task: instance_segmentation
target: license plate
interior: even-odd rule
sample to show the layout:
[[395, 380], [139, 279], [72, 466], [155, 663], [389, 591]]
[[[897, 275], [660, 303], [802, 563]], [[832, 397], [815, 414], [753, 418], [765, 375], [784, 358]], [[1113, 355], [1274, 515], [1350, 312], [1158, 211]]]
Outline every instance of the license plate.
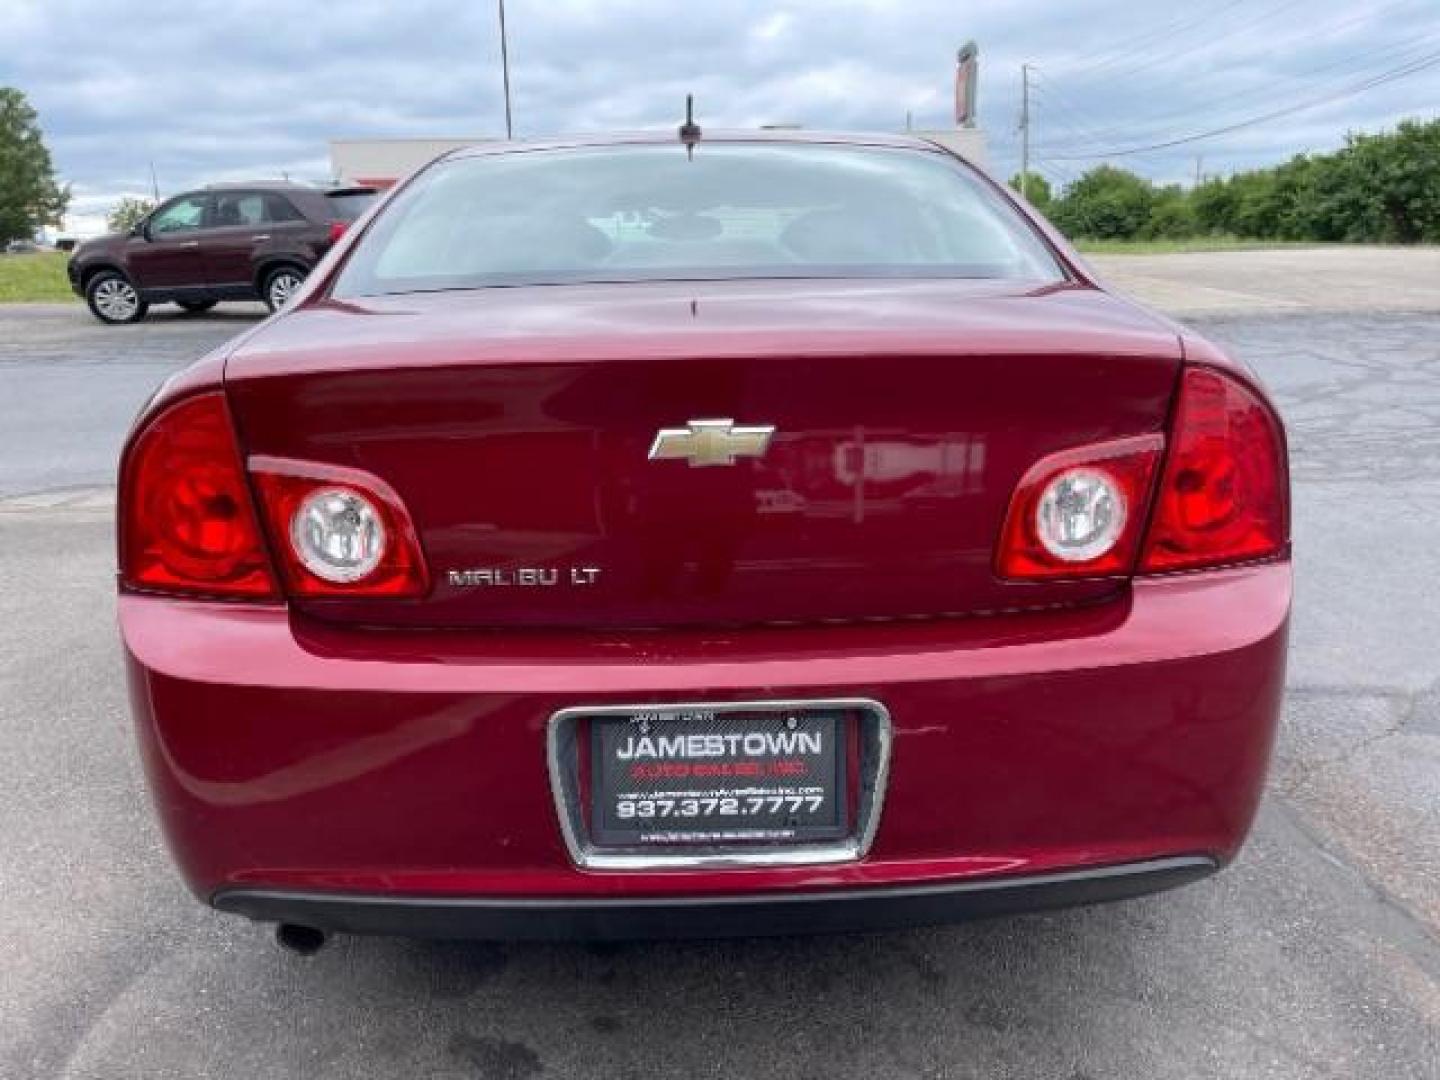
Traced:
[[600, 845], [675, 845], [747, 842], [801, 843], [847, 836], [845, 712], [797, 708], [792, 711], [651, 711], [591, 718], [592, 837]]

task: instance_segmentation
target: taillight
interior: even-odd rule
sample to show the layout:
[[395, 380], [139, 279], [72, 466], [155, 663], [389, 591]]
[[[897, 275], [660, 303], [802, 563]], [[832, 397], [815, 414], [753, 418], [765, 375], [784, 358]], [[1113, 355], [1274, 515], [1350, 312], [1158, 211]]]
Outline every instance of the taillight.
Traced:
[[1261, 559], [1280, 553], [1288, 542], [1288, 483], [1283, 442], [1278, 422], [1270, 408], [1248, 387], [1218, 370], [1192, 366], [1183, 376], [1171, 443], [1141, 564], [1141, 571], [1166, 571]]
[[1176, 571], [1259, 560], [1281, 554], [1288, 545], [1289, 497], [1283, 436], [1276, 415], [1252, 389], [1220, 370], [1198, 366], [1185, 369], [1160, 481], [1152, 484], [1166, 440], [1157, 433], [1066, 450], [1042, 459], [1022, 477], [1010, 504], [997, 556], [999, 576], [1017, 580], [1059, 579]]
[[997, 562], [999, 576], [1012, 579], [1045, 579], [1104, 576], [1129, 573], [1133, 566], [1156, 467], [1164, 440], [1159, 434], [1131, 437], [1067, 450], [1043, 458], [1023, 476], [1012, 499], [1002, 533]]
[[428, 576], [419, 543], [408, 513], [396, 492], [377, 477], [359, 470], [265, 457], [251, 457], [250, 470], [259, 488], [263, 509], [290, 594], [311, 597], [418, 597], [428, 591]]
[[190, 397], [166, 408], [146, 425], [130, 447], [123, 464], [120, 485], [120, 572], [123, 585], [137, 589], [223, 597], [272, 598], [277, 592], [253, 508], [223, 393], [214, 391]]
[[331, 243], [338, 241], [345, 233], [349, 226], [349, 222], [338, 220], [329, 222], [328, 234], [328, 238]]

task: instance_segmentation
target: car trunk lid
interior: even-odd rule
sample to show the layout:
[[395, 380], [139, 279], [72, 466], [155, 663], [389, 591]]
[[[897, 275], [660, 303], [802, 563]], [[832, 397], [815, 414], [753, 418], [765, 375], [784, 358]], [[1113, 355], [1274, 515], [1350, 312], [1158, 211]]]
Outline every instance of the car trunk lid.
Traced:
[[[247, 452], [365, 469], [391, 484], [411, 512], [434, 582], [423, 600], [306, 600], [310, 614], [346, 623], [443, 627], [660, 627], [933, 617], [1094, 600], [1115, 592], [1116, 581], [1005, 583], [993, 573], [994, 545], [1015, 483], [1038, 458], [1065, 447], [1163, 430], [1181, 356], [1173, 328], [1100, 290], [1077, 286], [1034, 288], [982, 281], [822, 282], [790, 281], [494, 289], [319, 303], [288, 314], [249, 338], [227, 364], [227, 385]], [[712, 465], [734, 441], [689, 425], [706, 420], [774, 430], [763, 452]], [[676, 431], [670, 455], [650, 456], [662, 429]]]

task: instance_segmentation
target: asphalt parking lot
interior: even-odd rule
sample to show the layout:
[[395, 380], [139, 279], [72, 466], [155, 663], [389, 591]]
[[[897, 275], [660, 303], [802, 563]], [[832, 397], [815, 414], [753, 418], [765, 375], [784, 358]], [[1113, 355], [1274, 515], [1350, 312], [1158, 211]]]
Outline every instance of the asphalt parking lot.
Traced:
[[1440, 387], [1440, 296], [1415, 295], [1403, 307], [1325, 292], [1262, 268], [1252, 290], [1234, 267], [1197, 268], [1248, 300], [1184, 294], [1185, 267], [1104, 263], [1122, 285], [1167, 303], [1194, 324], [1251, 361], [1276, 393], [1290, 428], [1296, 503], [1297, 602], [1286, 713], [1273, 781], [1250, 845], [1225, 874], [1174, 893], [1102, 907], [890, 935], [598, 947], [426, 943], [342, 938], [308, 961], [278, 951], [265, 929], [211, 913], [190, 899], [172, 872], [148, 810], [129, 733], [113, 620], [110, 498], [114, 456], [126, 423], [161, 378], [252, 320], [245, 309], [107, 330], [77, 306], [0, 308], [0, 759], [0, 1078], [312, 1077], [1015, 1077], [1078, 1080], [1189, 1077], [1440, 1078]]

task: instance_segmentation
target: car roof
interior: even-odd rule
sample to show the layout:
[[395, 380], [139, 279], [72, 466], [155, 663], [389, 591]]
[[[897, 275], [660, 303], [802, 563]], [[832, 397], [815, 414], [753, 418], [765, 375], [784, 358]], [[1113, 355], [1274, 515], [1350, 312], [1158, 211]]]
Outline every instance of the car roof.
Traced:
[[205, 185], [203, 190], [210, 191], [245, 190], [302, 191], [317, 191], [322, 190], [311, 185], [291, 181], [257, 180], [255, 181], [225, 181]]
[[205, 185], [201, 190], [208, 192], [247, 191], [271, 191], [279, 193], [309, 193], [327, 195], [348, 195], [376, 193], [378, 189], [368, 185], [344, 185], [325, 187], [291, 181], [258, 180], [256, 181], [225, 181]]
[[[944, 151], [938, 144], [920, 136], [888, 133], [847, 131], [843, 132], [786, 128], [776, 129], [703, 131], [696, 152], [702, 152], [706, 143], [754, 143], [812, 145], [845, 145], [909, 149], [931, 152]], [[635, 145], [681, 145], [677, 129], [560, 136], [533, 139], [493, 140], [455, 149], [442, 156], [443, 161], [519, 152]]]

